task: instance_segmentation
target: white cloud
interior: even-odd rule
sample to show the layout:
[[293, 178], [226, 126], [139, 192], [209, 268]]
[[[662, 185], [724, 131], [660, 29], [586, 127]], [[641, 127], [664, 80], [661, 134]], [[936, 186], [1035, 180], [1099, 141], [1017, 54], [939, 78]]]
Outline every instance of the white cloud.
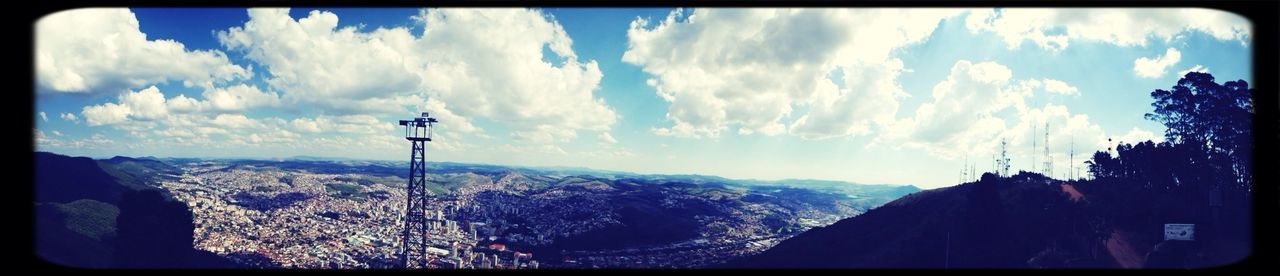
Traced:
[[[1038, 109], [1026, 106], [1025, 99], [1034, 96], [1036, 90], [1043, 90], [1048, 93], [1071, 94], [1079, 91], [1064, 82], [1050, 79], [1038, 80], [1014, 80], [1008, 67], [992, 62], [973, 63], [962, 59], [952, 66], [949, 77], [934, 87], [932, 101], [921, 104], [912, 117], [901, 119], [879, 137], [874, 142], [925, 150], [932, 155], [947, 159], [959, 158], [966, 155], [987, 156], [997, 151], [1001, 138], [1009, 141], [1012, 153], [1022, 156], [1029, 156], [1030, 139], [1043, 139], [1042, 136], [1032, 136], [1031, 127], [1037, 127], [1043, 136], [1044, 123], [1050, 124], [1051, 144], [1054, 153], [1066, 152], [1070, 141], [1060, 138], [1074, 135], [1080, 150], [1106, 145], [1102, 129], [1083, 114], [1071, 114], [1065, 106], [1050, 104]], [[1043, 149], [1036, 149], [1038, 155]]]
[[[790, 132], [803, 137], [816, 139], [866, 134], [873, 123], [884, 123], [898, 107], [896, 97], [905, 96], [895, 79], [904, 69], [900, 61], [889, 57], [892, 50], [927, 39], [941, 20], [963, 11], [956, 9], [910, 9], [888, 10], [828, 9], [696, 9], [686, 17], [686, 10], [672, 11], [665, 20], [656, 23], [643, 18], [633, 21], [628, 31], [628, 49], [623, 55], [624, 62], [638, 65], [654, 78], [648, 81], [662, 99], [670, 103], [666, 117], [673, 125], [651, 129], [655, 134], [685, 137], [717, 137], [734, 126], [740, 135], [754, 134], [775, 135]], [[806, 114], [793, 114], [793, 109], [804, 106], [811, 107]], [[838, 71], [845, 76], [833, 82], [827, 78]]]
[[[329, 133], [344, 134], [356, 134], [371, 137], [385, 136], [390, 137], [398, 137], [394, 134], [403, 134], [395, 131], [397, 127], [394, 122], [381, 120], [376, 117], [368, 115], [353, 115], [331, 116], [322, 115], [312, 118], [296, 118], [288, 122], [287, 125], [294, 130], [299, 132], [315, 134]], [[282, 121], [281, 126], [285, 125]], [[438, 136], [438, 134], [432, 134]]]
[[[131, 120], [149, 121], [167, 118], [170, 114], [196, 114], [201, 112], [216, 113], [223, 113], [242, 112], [252, 108], [278, 105], [278, 99], [276, 95], [259, 91], [256, 87], [241, 84], [225, 88], [216, 88], [203, 93], [206, 100], [199, 100], [180, 95], [167, 99], [157, 87], [153, 86], [137, 91], [127, 91], [119, 95], [116, 103], [106, 103], [94, 106], [86, 106], [82, 112], [90, 126], [121, 123]], [[76, 120], [75, 114], [64, 114], [63, 118], [72, 121]]]
[[1251, 23], [1246, 19], [1237, 15], [1222, 11], [1198, 8], [1135, 8], [1131, 9], [1109, 8], [1080, 9], [1074, 8], [1002, 8], [974, 10], [966, 19], [966, 27], [973, 32], [986, 31], [993, 32], [1004, 39], [1010, 49], [1016, 49], [1025, 41], [1029, 41], [1042, 48], [1053, 50], [1064, 50], [1071, 40], [1095, 41], [1122, 46], [1146, 46], [1149, 38], [1153, 37], [1167, 41], [1173, 40], [1184, 33], [1193, 31], [1205, 33], [1219, 40], [1235, 40], [1246, 46], [1251, 39]]
[[1076, 87], [1070, 85], [1065, 82], [1059, 80], [1049, 79], [1042, 80], [1044, 87], [1047, 92], [1055, 93], [1065, 95], [1071, 95], [1078, 96], [1081, 94]]
[[1177, 77], [1180, 78], [1184, 77], [1186, 74], [1192, 72], [1209, 73], [1210, 71], [1208, 68], [1198, 64], [1192, 67], [1185, 70], [1183, 70], [1177, 73]]
[[83, 108], [82, 113], [88, 126], [93, 126], [122, 123], [127, 121], [131, 111], [129, 107], [113, 103], [105, 103], [105, 104], [93, 106], [87, 106]]
[[1051, 20], [1057, 13], [1057, 9], [978, 9], [973, 11], [966, 18], [966, 26], [971, 32], [984, 31], [991, 31], [1002, 37], [1010, 49], [1017, 49], [1024, 40], [1030, 41], [1043, 48], [1049, 49], [1060, 50], [1066, 47], [1068, 43], [1067, 35], [1059, 34], [1046, 34], [1044, 30], [1052, 28], [1055, 23]]
[[1114, 145], [1108, 145], [1113, 147], [1121, 143], [1134, 144], [1147, 141], [1149, 140], [1158, 143], [1165, 141], [1163, 136], [1140, 128], [1134, 127], [1128, 132], [1122, 135], [1111, 138]]
[[72, 113], [63, 113], [59, 116], [63, 119], [74, 123], [78, 123], [78, 119], [77, 116]]
[[211, 122], [213, 125], [224, 128], [229, 129], [254, 128], [260, 128], [264, 126], [255, 119], [251, 119], [244, 115], [236, 114], [219, 114]]
[[187, 50], [183, 44], [172, 40], [148, 40], [145, 33], [140, 32], [138, 22], [131, 10], [120, 8], [82, 8], [54, 13], [41, 18], [36, 24], [36, 70], [38, 87], [57, 92], [92, 93], [97, 92], [114, 93], [124, 89], [171, 81], [180, 81], [187, 86], [213, 87], [213, 83], [248, 78], [251, 74], [250, 70], [231, 63], [223, 52], [212, 50]]
[[910, 146], [927, 148], [934, 154], [949, 158], [957, 156], [963, 153], [978, 150], [975, 145], [982, 143], [989, 143], [997, 133], [1005, 128], [1005, 121], [994, 117], [993, 113], [1011, 106], [1020, 105], [1025, 94], [1023, 88], [1033, 85], [1026, 83], [1012, 84], [1012, 72], [1006, 66], [992, 62], [973, 63], [962, 59], [954, 64], [947, 79], [933, 86], [932, 101], [921, 104], [915, 112], [913, 117], [902, 119], [879, 138], [903, 141]]
[[46, 136], [44, 132], [33, 128], [37, 150], [46, 151], [54, 149], [81, 148], [85, 148], [102, 149], [106, 147], [114, 145], [115, 141], [107, 138], [100, 133], [95, 133], [89, 137], [78, 139], [69, 139], [61, 133], [57, 131], [52, 131], [55, 137]]
[[[287, 99], [304, 103], [323, 104], [332, 109], [343, 109], [352, 102], [393, 94], [413, 92], [420, 80], [412, 71], [411, 62], [402, 49], [412, 38], [405, 29], [379, 29], [371, 33], [357, 32], [354, 26], [334, 30], [339, 20], [334, 13], [313, 11], [305, 18], [295, 20], [288, 16], [288, 9], [248, 9], [249, 21], [238, 27], [216, 33], [223, 46], [232, 51], [243, 51], [246, 58], [266, 67], [268, 75], [266, 82], [272, 87], [283, 92]], [[362, 110], [347, 110], [355, 113]]]
[[[268, 93], [261, 91], [256, 87], [243, 84], [233, 86], [224, 88], [219, 88], [209, 91], [204, 92], [203, 96], [206, 100], [209, 107], [216, 111], [223, 112], [238, 112], [257, 107], [268, 106], [275, 106], [279, 104], [279, 100], [277, 95], [273, 93]], [[192, 104], [188, 99], [181, 103], [175, 103], [174, 106], [183, 109]]]
[[319, 118], [315, 119], [309, 118], [297, 118], [291, 121], [291, 126], [296, 130], [302, 132], [314, 133], [318, 133], [323, 131], [322, 124], [328, 127], [327, 119]]
[[38, 113], [39, 117], [45, 122], [48, 122], [48, 120], [47, 116], [45, 112], [42, 111]]
[[263, 144], [284, 143], [291, 145], [305, 140], [303, 136], [288, 130], [289, 122], [279, 118], [252, 118], [242, 114], [208, 114], [193, 113], [189, 114], [172, 114], [164, 119], [152, 122], [143, 122], [133, 121], [116, 125], [118, 129], [130, 131], [134, 136], [152, 143], [172, 143], [184, 146], [198, 146], [214, 148], [228, 146], [244, 147]]
[[[607, 130], [618, 115], [601, 100], [593, 95], [603, 75], [595, 61], [580, 62], [571, 48], [572, 42], [559, 24], [539, 11], [523, 9], [426, 9], [413, 18], [424, 25], [422, 34], [415, 37], [408, 28], [379, 29], [363, 33], [354, 27], [337, 28], [339, 18], [334, 13], [315, 11], [298, 20], [288, 17], [288, 9], [249, 9], [250, 20], [242, 26], [218, 33], [219, 41], [230, 50], [245, 52], [247, 58], [267, 68], [267, 83], [282, 94], [281, 101], [315, 106], [331, 114], [404, 114], [411, 107], [420, 107], [425, 97], [430, 112], [450, 121], [452, 130], [479, 134], [482, 130], [469, 123], [475, 118], [484, 118], [505, 124], [515, 136], [548, 142], [572, 138], [578, 129]], [[550, 48], [551, 54], [544, 54], [543, 48]]]
[[1181, 60], [1181, 53], [1177, 50], [1173, 48], [1168, 48], [1165, 53], [1154, 58], [1140, 57], [1134, 61], [1134, 71], [1136, 75], [1146, 78], [1157, 78], [1163, 76], [1167, 68], [1177, 63]]
[[[921, 104], [912, 117], [901, 119], [875, 139], [874, 144], [886, 144], [896, 148], [903, 147], [923, 150], [933, 156], [954, 161], [967, 156], [969, 160], [984, 160], [999, 152], [1001, 139], [1008, 142], [1006, 149], [1012, 158], [1012, 171], [1031, 170], [1033, 161], [1036, 171], [1042, 171], [1046, 159], [1052, 159], [1054, 177], [1063, 177], [1070, 168], [1082, 168], [1086, 159], [1095, 151], [1113, 147], [1118, 141], [1161, 140], [1155, 133], [1136, 128], [1120, 136], [1111, 136], [1087, 114], [1073, 114], [1066, 106], [1052, 103], [1039, 107], [1026, 106], [1025, 100], [1043, 89], [1045, 93], [1078, 94], [1078, 90], [1066, 83], [1050, 79], [1035, 79], [1019, 80], [1012, 78], [1012, 72], [1002, 65], [993, 62], [973, 63], [962, 60], [954, 65], [948, 78], [934, 86], [933, 100]], [[1048, 157], [1044, 156], [1047, 132]], [[1108, 144], [1107, 137], [1118, 139]]]
[[906, 94], [895, 80], [903, 70], [902, 62], [894, 58], [882, 65], [858, 65], [842, 67], [843, 77], [840, 81], [845, 84], [846, 88], [840, 88], [829, 80], [823, 80], [819, 84], [809, 111], [791, 124], [789, 128], [790, 133], [809, 139], [819, 139], [869, 134], [873, 122], [882, 125], [892, 123], [898, 108], [897, 97]]
[[168, 99], [166, 103], [168, 110], [175, 113], [190, 113], [200, 111], [208, 104], [195, 99], [187, 97], [182, 94], [178, 95], [178, 96]]
[[[1076, 169], [1082, 167], [1085, 160], [1096, 150], [1103, 150], [1107, 147], [1105, 131], [1086, 114], [1073, 114], [1063, 105], [1047, 104], [1043, 107], [1019, 112], [1014, 119], [1018, 122], [1002, 132], [999, 137], [1007, 138], [1009, 154], [1013, 156], [1013, 170], [1030, 170], [1032, 154], [1036, 156], [1036, 171], [1041, 170], [1046, 159], [1044, 155], [1046, 126], [1048, 127], [1048, 145], [1056, 177], [1061, 177], [1062, 172], [1067, 172], [1074, 161]], [[1035, 140], [1035, 148], [1031, 148], [1032, 140]], [[1073, 150], [1075, 154], [1074, 158], [1070, 155]], [[1032, 133], [1033, 126], [1037, 132]]]
[[598, 137], [598, 139], [601, 143], [608, 144], [616, 144], [618, 141], [610, 134], [606, 132], [602, 132]]
[[119, 97], [120, 104], [130, 109], [130, 118], [142, 120], [152, 120], [162, 118], [168, 114], [164, 95], [154, 86], [134, 92], [130, 92], [122, 93]]
[[554, 155], [564, 156], [568, 154], [568, 152], [558, 146], [549, 144], [537, 145], [521, 145], [505, 144], [496, 148], [496, 151], [528, 156], [529, 155], [537, 156]]
[[478, 134], [483, 133], [483, 129], [477, 127], [464, 117], [460, 116], [449, 110], [444, 102], [434, 99], [428, 98], [420, 109], [429, 111], [432, 117], [436, 118], [442, 122], [442, 124], [437, 125], [441, 131], [456, 131], [460, 133], [474, 133]]

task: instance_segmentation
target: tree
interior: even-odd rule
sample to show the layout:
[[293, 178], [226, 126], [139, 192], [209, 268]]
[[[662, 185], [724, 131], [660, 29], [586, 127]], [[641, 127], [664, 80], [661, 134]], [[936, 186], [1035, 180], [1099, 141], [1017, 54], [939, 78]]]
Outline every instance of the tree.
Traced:
[[1097, 151], [1090, 160], [1085, 161], [1088, 166], [1089, 173], [1095, 178], [1105, 178], [1116, 177], [1118, 176], [1116, 172], [1119, 166], [1117, 159], [1113, 158], [1109, 152], [1101, 151]]
[[1254, 110], [1252, 99], [1253, 90], [1244, 80], [1230, 81], [1223, 84], [1216, 83], [1212, 75], [1206, 73], [1190, 72], [1182, 78], [1169, 90], [1158, 89], [1152, 92], [1154, 112], [1145, 114], [1145, 118], [1162, 123], [1167, 127], [1165, 134], [1167, 140], [1174, 143], [1198, 145], [1211, 156], [1225, 156], [1225, 162], [1211, 162], [1217, 164], [1225, 164], [1227, 169], [1236, 177], [1236, 184], [1247, 191], [1252, 189], [1252, 150], [1251, 129]]

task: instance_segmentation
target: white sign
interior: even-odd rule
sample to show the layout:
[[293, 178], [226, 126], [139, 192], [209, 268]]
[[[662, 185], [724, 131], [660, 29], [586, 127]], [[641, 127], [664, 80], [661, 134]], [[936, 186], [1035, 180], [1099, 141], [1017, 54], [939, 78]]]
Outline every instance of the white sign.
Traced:
[[1164, 224], [1164, 240], [1185, 240], [1189, 241], [1194, 240], [1194, 232], [1195, 224]]

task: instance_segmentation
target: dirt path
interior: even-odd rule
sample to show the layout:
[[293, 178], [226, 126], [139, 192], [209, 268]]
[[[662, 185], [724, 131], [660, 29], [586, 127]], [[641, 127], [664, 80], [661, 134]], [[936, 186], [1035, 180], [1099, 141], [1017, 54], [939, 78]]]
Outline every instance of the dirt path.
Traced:
[[1110, 237], [1105, 242], [1106, 249], [1119, 265], [1124, 268], [1141, 268], [1145, 260], [1145, 256], [1138, 253], [1128, 241], [1129, 235], [1119, 230], [1113, 230]]
[[[1112, 230], [1109, 237], [1105, 240], [1104, 244], [1105, 248], [1109, 254], [1114, 259], [1116, 264], [1120, 265], [1123, 268], [1141, 268], [1145, 261], [1145, 254], [1139, 253], [1129, 241], [1131, 234], [1118, 230]], [[1074, 202], [1088, 201], [1084, 194], [1079, 191], [1071, 184], [1062, 183], [1060, 186], [1062, 191]]]
[[1060, 184], [1062, 191], [1068, 194], [1073, 202], [1079, 202], [1082, 200], [1086, 201], [1085, 196], [1076, 189], [1072, 185], [1068, 184]]

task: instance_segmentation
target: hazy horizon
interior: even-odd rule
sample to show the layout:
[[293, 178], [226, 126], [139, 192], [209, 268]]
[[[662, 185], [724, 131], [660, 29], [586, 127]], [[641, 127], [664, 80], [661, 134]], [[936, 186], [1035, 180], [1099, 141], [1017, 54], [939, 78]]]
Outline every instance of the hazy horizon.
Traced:
[[[796, 177], [771, 179], [751, 178], [741, 178], [691, 172], [644, 172], [602, 169], [586, 166], [529, 166], [495, 163], [473, 162], [459, 162], [444, 160], [427, 160], [426, 163], [450, 163], [468, 165], [478, 165], [532, 169], [555, 169], [560, 168], [589, 170], [607, 172], [624, 173], [640, 175], [661, 175], [668, 176], [689, 175], [717, 177], [733, 180], [766, 181], [806, 180], [843, 182], [862, 185], [880, 185], [911, 186], [920, 187], [913, 183], [874, 183], [835, 179], [805, 178]], [[251, 160], [262, 161], [285, 160], [297, 158], [314, 158], [326, 161], [367, 161], [390, 162], [410, 162], [406, 160], [378, 159], [370, 159], [324, 156], [308, 156], [304, 155], [276, 157], [236, 157], [232, 156], [224, 157], [176, 156], [153, 156], [149, 155], [137, 156], [116, 155], [104, 156], [80, 156], [48, 151], [36, 151], [40, 152], [46, 152], [74, 157], [86, 157], [98, 160], [103, 160], [118, 157], [137, 158], [152, 157], [160, 159], [171, 159], [190, 158], [206, 160]]]

